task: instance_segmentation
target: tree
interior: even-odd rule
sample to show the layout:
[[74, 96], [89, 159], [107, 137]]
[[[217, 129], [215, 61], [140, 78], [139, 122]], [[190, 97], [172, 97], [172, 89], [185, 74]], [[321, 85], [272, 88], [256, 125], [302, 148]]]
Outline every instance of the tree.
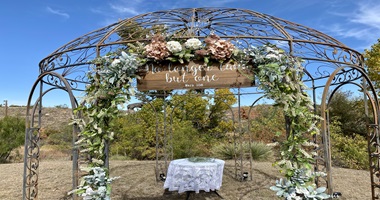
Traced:
[[17, 117], [7, 116], [0, 120], [0, 163], [2, 163], [6, 162], [12, 150], [13, 150], [18, 147], [24, 143], [25, 124], [25, 120], [22, 119]]
[[[234, 95], [227, 89], [215, 90], [215, 95], [212, 97], [205, 97], [194, 91], [188, 91], [182, 95], [173, 95], [169, 98], [165, 100], [161, 98], [154, 98], [150, 103], [144, 104], [142, 108], [138, 111], [116, 119], [113, 123], [113, 131], [116, 133], [115, 140], [111, 146], [111, 153], [116, 154], [123, 155], [133, 159], [145, 160], [155, 159], [156, 144], [163, 145], [164, 134], [172, 133], [173, 149], [175, 158], [207, 155], [208, 149], [214, 141], [223, 138], [224, 134], [233, 129], [233, 124], [230, 119], [225, 119], [225, 111], [237, 101]], [[159, 141], [156, 141], [156, 130], [159, 135]]]
[[225, 117], [229, 109], [232, 105], [236, 103], [236, 98], [233, 94], [229, 89], [216, 89], [215, 93], [212, 97], [204, 98], [195, 91], [189, 91], [184, 95], [178, 95], [174, 96], [170, 103], [171, 105], [175, 105], [174, 112], [177, 118], [180, 118], [192, 121], [194, 126], [200, 133], [204, 133], [213, 137], [214, 138], [219, 138], [223, 137], [223, 134], [229, 131], [233, 131], [233, 123], [231, 119]]
[[[151, 104], [145, 104], [142, 109], [137, 112], [120, 117], [113, 122], [113, 130], [117, 133], [111, 147], [111, 154], [122, 155], [131, 159], [144, 160], [151, 160], [155, 158], [156, 150], [156, 144], [162, 147], [163, 143], [164, 132], [166, 132], [168, 138], [172, 137], [173, 143], [173, 149], [175, 158], [188, 157], [199, 155], [200, 150], [199, 147], [199, 134], [193, 126], [192, 121], [179, 119], [174, 117], [170, 125], [168, 121], [164, 125], [164, 116], [161, 110], [152, 111], [154, 107], [156, 108], [163, 103], [161, 99], [157, 99]], [[156, 141], [156, 131], [158, 131], [159, 137], [159, 141]], [[172, 136], [168, 134], [172, 132]]]
[[215, 91], [214, 100], [214, 104], [210, 106], [210, 112], [208, 116], [209, 120], [210, 120], [207, 129], [210, 134], [213, 134], [214, 137], [221, 137], [225, 132], [226, 131], [231, 131], [233, 130], [232, 121], [228, 119], [225, 119], [226, 113], [231, 106], [237, 102], [237, 100], [230, 90], [226, 89], [220, 89]]
[[368, 69], [368, 74], [370, 78], [373, 82], [375, 85], [375, 89], [376, 87], [379, 93], [380, 83], [380, 39], [378, 39], [377, 43], [376, 43], [372, 45], [370, 50], [366, 49], [364, 53], [365, 63]]

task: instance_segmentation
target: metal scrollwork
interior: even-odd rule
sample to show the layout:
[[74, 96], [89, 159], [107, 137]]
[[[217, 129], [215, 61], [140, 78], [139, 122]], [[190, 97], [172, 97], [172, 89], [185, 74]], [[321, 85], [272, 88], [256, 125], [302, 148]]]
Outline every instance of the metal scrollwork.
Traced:
[[26, 144], [25, 154], [27, 162], [26, 162], [24, 168], [25, 166], [24, 183], [24, 199], [33, 199], [37, 198], [38, 194], [38, 177], [39, 157], [40, 153], [39, 140], [39, 130], [35, 128], [30, 128], [27, 132], [27, 138], [29, 138], [27, 145]]
[[346, 70], [342, 71], [342, 72], [337, 74], [334, 78], [332, 84], [334, 85], [338, 84], [342, 84], [353, 81], [358, 80], [361, 78], [361, 73], [354, 68], [349, 68]]

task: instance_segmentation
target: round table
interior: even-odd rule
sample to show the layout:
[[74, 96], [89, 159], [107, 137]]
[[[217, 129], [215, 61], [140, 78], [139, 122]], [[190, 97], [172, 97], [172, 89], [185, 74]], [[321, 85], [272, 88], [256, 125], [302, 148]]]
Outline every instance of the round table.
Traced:
[[178, 191], [178, 193], [193, 191], [197, 193], [201, 190], [207, 192], [219, 190], [222, 184], [222, 180], [224, 164], [225, 162], [219, 159], [206, 159], [202, 161], [191, 161], [187, 158], [183, 159], [172, 160], [169, 165], [167, 174], [166, 179], [164, 185], [164, 189], [168, 188], [169, 191]]

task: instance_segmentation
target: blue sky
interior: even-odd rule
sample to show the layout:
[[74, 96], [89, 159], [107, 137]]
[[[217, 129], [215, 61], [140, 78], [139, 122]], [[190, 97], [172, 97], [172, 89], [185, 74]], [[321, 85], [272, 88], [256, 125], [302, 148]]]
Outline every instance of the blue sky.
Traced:
[[[380, 35], [380, 5], [377, 0], [211, 0], [207, 1], [195, 0], [98, 0], [71, 0], [59, 1], [55, 0], [31, 1], [14, 0], [3, 3], [0, 9], [0, 36], [1, 40], [0, 49], [0, 103], [7, 99], [9, 105], [26, 105], [28, 96], [31, 88], [38, 76], [38, 62], [55, 50], [67, 43], [85, 34], [115, 22], [119, 19], [123, 19], [149, 12], [178, 8], [201, 7], [222, 7], [247, 9], [270, 15], [307, 26], [313, 28], [331, 36], [357, 51], [362, 52], [376, 42]], [[49, 106], [68, 104], [68, 98], [62, 98], [58, 95], [47, 99], [44, 105]]]

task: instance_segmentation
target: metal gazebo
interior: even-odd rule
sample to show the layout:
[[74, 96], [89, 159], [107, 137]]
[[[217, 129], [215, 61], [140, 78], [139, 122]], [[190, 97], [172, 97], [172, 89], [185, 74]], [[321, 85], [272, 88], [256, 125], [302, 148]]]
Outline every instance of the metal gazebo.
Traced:
[[[361, 90], [366, 103], [365, 112], [367, 119], [367, 132], [370, 166], [370, 174], [372, 194], [372, 199], [379, 198], [379, 181], [378, 177], [380, 164], [379, 133], [379, 121], [378, 117], [379, 107], [376, 92], [366, 72], [362, 55], [333, 38], [316, 30], [272, 16], [245, 9], [223, 8], [184, 8], [147, 13], [121, 20], [115, 23], [84, 35], [62, 46], [42, 60], [39, 64], [40, 73], [31, 89], [27, 106], [27, 124], [25, 136], [25, 147], [23, 193], [23, 199], [36, 199], [38, 195], [38, 190], [40, 154], [41, 109], [44, 96], [54, 90], [62, 90], [66, 92], [70, 100], [71, 108], [75, 109], [79, 103], [74, 95], [77, 91], [83, 91], [87, 83], [86, 73], [91, 65], [91, 60], [121, 48], [126, 48], [126, 44], [150, 40], [146, 36], [148, 30], [153, 30], [157, 27], [164, 27], [167, 34], [179, 39], [186, 39], [194, 37], [202, 39], [213, 33], [231, 41], [237, 46], [243, 47], [248, 45], [259, 46], [268, 43], [275, 44], [285, 50], [288, 55], [301, 58], [305, 69], [303, 81], [310, 89], [310, 93], [314, 102], [315, 113], [322, 113], [321, 130], [321, 135], [313, 139], [321, 146], [316, 150], [318, 155], [315, 159], [315, 171], [327, 172], [327, 176], [319, 183], [327, 186], [329, 195], [333, 192], [330, 133], [329, 128], [329, 103], [335, 92], [345, 85], [351, 85]], [[76, 188], [79, 179], [78, 168], [80, 157], [77, 148], [73, 145], [73, 170], [72, 175], [73, 183], [72, 187]], [[235, 162], [237, 177], [241, 176], [244, 170], [252, 171], [252, 160], [237, 158]], [[157, 166], [164, 158], [164, 163], [171, 159], [169, 155], [158, 157]], [[74, 128], [73, 137], [73, 144], [77, 139], [78, 129]], [[319, 103], [316, 96], [318, 92], [322, 93], [322, 98]], [[251, 90], [258, 94], [262, 93], [256, 86]], [[237, 138], [242, 137], [245, 133], [240, 133]], [[234, 143], [242, 142], [238, 138]], [[249, 169], [243, 169], [246, 165]], [[257, 99], [252, 99], [253, 103]]]

